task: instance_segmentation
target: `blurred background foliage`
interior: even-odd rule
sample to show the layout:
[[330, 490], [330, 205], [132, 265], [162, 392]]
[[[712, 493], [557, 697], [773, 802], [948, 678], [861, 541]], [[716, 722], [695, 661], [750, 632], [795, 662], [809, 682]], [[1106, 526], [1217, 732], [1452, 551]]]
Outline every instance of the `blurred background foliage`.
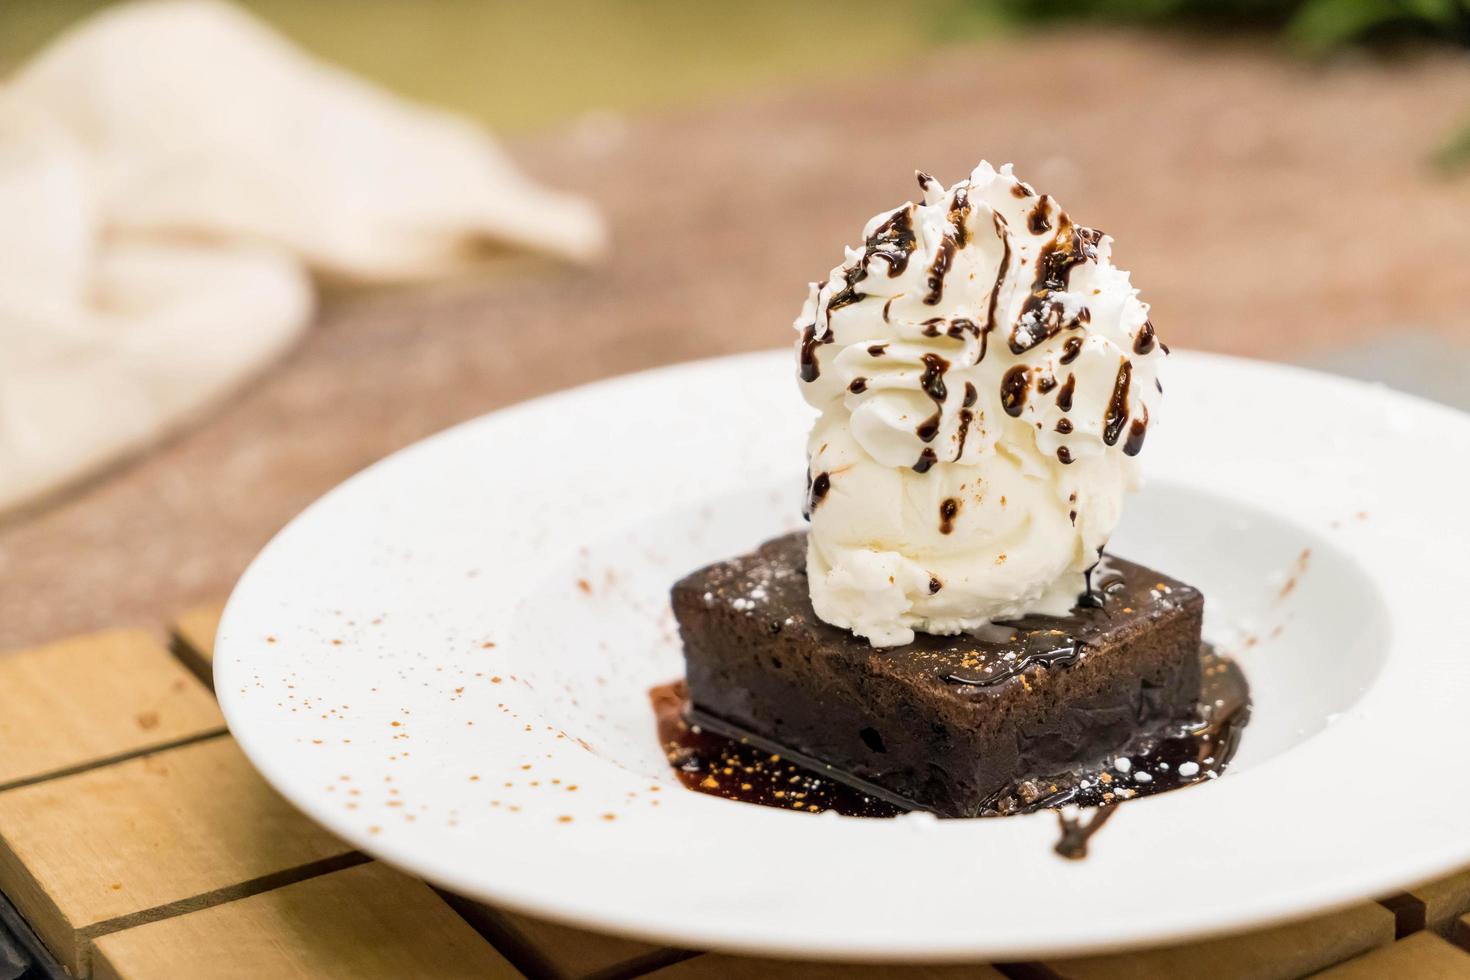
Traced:
[[1434, 39], [1470, 46], [1470, 0], [1076, 0], [1064, 4], [1050, 0], [1001, 0], [1001, 6], [1014, 17], [1027, 21], [1069, 19], [1142, 23], [1186, 23], [1200, 26], [1264, 29], [1282, 32], [1286, 41], [1301, 53], [1320, 56], [1352, 43]]
[[[690, 103], [723, 93], [760, 91], [791, 81], [899, 65], [938, 44], [1059, 23], [1144, 25], [1163, 28], [1269, 34], [1289, 52], [1322, 59], [1351, 46], [1397, 51], [1428, 42], [1470, 48], [1470, 0], [915, 0], [902, 4], [886, 0], [745, 0], [740, 5], [658, 0], [245, 0], [243, 4], [313, 51], [410, 96], [470, 113], [502, 131], [519, 131], [596, 110], [637, 110]], [[0, 0], [0, 73], [16, 65], [67, 24], [108, 4], [105, 0]], [[1448, 136], [1435, 161], [1446, 168], [1470, 166], [1470, 124]]]
[[[1180, 26], [1192, 28], [1267, 31], [1277, 34], [1289, 49], [1303, 57], [1324, 58], [1352, 45], [1402, 50], [1413, 43], [1446, 43], [1470, 49], [1470, 0], [1069, 0], [973, 0], [973, 8], [982, 20], [993, 20], [998, 12], [1007, 21], [1026, 23], [1073, 21]], [[1470, 167], [1470, 125], [1470, 120], [1447, 137], [1431, 161], [1446, 172]]]

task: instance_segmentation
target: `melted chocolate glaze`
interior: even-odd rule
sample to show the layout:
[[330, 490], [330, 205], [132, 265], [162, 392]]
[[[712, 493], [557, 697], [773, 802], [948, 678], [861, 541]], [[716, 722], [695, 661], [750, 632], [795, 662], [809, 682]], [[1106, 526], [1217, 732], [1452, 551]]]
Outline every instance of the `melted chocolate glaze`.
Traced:
[[1056, 453], [1059, 460], [1064, 464], [1069, 464], [1073, 462], [1073, 458], [1068, 447], [1062, 446], [1057, 449]]
[[848, 387], [850, 392], [855, 393], [861, 393], [867, 389], [867, 379], [863, 377], [856, 377], [850, 383]]
[[934, 450], [930, 447], [925, 447], [922, 450], [918, 459], [912, 467], [913, 470], [921, 474], [926, 473], [934, 466], [937, 461], [937, 456]]
[[1059, 360], [1061, 364], [1066, 365], [1072, 363], [1080, 354], [1083, 344], [1083, 338], [1079, 336], [1075, 336], [1067, 339], [1064, 343], [1063, 352]]
[[873, 357], [878, 357], [883, 356], [888, 346], [887, 342], [870, 345], [867, 349], [868, 354]]
[[[1063, 837], [1057, 851], [1067, 857], [1082, 857], [1086, 841], [1123, 801], [1211, 781], [1224, 772], [1233, 757], [1250, 716], [1250, 697], [1245, 677], [1233, 660], [1216, 655], [1207, 645], [1202, 650], [1202, 690], [1194, 715], [1137, 734], [1125, 747], [1105, 760], [1090, 760], [1064, 772], [1022, 780], [993, 794], [983, 816], [1005, 816], [1073, 806], [1099, 809], [1086, 827], [1062, 814]], [[832, 810], [848, 816], [892, 817], [908, 808], [844, 781], [841, 775], [812, 760], [795, 761], [743, 740], [719, 735], [687, 720], [687, 693], [681, 681], [656, 687], [650, 692], [662, 747], [681, 784], [692, 790], [748, 803], [813, 812]], [[1039, 643], [1027, 655], [1029, 667], [1041, 664], [1060, 670], [1078, 656], [1076, 646]], [[999, 674], [977, 679], [949, 678], [956, 683], [999, 683]], [[1027, 667], [1015, 666], [1006, 677], [1021, 673]]]

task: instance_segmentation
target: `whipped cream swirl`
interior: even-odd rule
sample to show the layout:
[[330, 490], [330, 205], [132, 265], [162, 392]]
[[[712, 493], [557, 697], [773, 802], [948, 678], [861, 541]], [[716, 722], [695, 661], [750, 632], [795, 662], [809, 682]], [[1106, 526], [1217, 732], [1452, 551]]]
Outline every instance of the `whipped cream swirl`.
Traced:
[[1125, 272], [1111, 265], [1111, 238], [1073, 222], [1051, 197], [983, 161], [968, 178], [947, 189], [921, 172], [922, 204], [909, 203], [868, 221], [862, 248], [851, 248], [824, 283], [814, 284], [795, 324], [802, 394], [821, 413], [809, 436], [808, 567], [813, 605], [819, 617], [884, 647], [912, 642], [915, 630], [949, 635], [1030, 613], [1066, 614], [1084, 589], [1084, 577], [1119, 520], [1124, 494], [1137, 483], [1137, 456], [1159, 409], [1158, 366], [1166, 352]]

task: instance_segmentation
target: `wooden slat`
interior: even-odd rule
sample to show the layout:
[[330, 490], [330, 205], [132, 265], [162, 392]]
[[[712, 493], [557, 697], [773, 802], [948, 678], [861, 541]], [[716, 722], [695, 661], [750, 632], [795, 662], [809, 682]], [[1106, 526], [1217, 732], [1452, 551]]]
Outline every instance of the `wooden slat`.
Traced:
[[805, 962], [714, 954], [705, 954], [680, 962], [649, 975], [657, 980], [1004, 980], [1004, 975], [988, 965], [837, 964]]
[[301, 816], [258, 777], [231, 738], [221, 737], [0, 794], [0, 885], [55, 955], [74, 972], [84, 969], [89, 942], [94, 937], [165, 915], [209, 906], [361, 860], [348, 847]]
[[1426, 928], [1447, 936], [1459, 916], [1470, 911], [1470, 867], [1457, 873], [1407, 889], [1408, 893], [1424, 903]]
[[1424, 902], [1418, 898], [1407, 893], [1397, 893], [1377, 901], [1395, 915], [1395, 937], [1400, 939], [1424, 929], [1426, 924], [1426, 910]]
[[212, 603], [189, 610], [177, 617], [171, 627], [173, 652], [212, 690], [213, 684], [212, 675], [215, 640], [224, 607], [224, 603]]
[[93, 975], [100, 980], [157, 980], [182, 976], [197, 980], [251, 980], [262, 977], [298, 980], [338, 977], [356, 980], [400, 980], [412, 977], [474, 980], [521, 977], [519, 972], [425, 885], [376, 862], [317, 877], [240, 900], [110, 934], [97, 941]]
[[1470, 913], [1457, 918], [1450, 930], [1450, 938], [1453, 943], [1470, 953]]
[[561, 980], [615, 976], [637, 976], [694, 954], [689, 952], [583, 930], [487, 906], [442, 892], [448, 902], [481, 934], [530, 975]]
[[1351, 960], [1317, 975], [1322, 980], [1384, 980], [1388, 978], [1412, 978], [1416, 980], [1470, 980], [1470, 955], [1432, 932], [1421, 932]]
[[1393, 942], [1395, 935], [1395, 914], [1379, 904], [1358, 905], [1336, 913], [1283, 926], [1196, 943], [1128, 953], [1055, 961], [1034, 965], [1023, 975], [1071, 980], [1165, 980], [1176, 977], [1267, 980], [1286, 980], [1303, 976], [1341, 962], [1379, 946]]
[[223, 718], [208, 691], [145, 631], [117, 630], [88, 635], [0, 657], [0, 790], [224, 730]]

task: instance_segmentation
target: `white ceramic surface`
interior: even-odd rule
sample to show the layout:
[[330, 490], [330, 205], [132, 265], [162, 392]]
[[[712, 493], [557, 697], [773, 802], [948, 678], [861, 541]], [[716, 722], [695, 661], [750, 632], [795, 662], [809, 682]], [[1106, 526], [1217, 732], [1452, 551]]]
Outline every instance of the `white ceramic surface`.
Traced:
[[1126, 803], [1079, 863], [1056, 857], [1053, 814], [978, 821], [868, 820], [761, 809], [684, 791], [669, 774], [656, 742], [646, 689], [681, 674], [681, 654], [665, 596], [676, 577], [797, 525], [806, 414], [786, 351], [684, 365], [597, 384], [511, 408], [450, 430], [382, 461], [315, 503], [268, 546], [240, 582], [219, 629], [216, 688], [234, 734], [267, 779], [307, 814], [365, 851], [461, 893], [577, 924], [692, 947], [855, 958], [1008, 959], [1150, 944], [1311, 914], [1470, 862], [1470, 782], [1463, 778], [1470, 638], [1439, 623], [1466, 603], [1465, 549], [1470, 545], [1470, 416], [1371, 386], [1273, 365], [1193, 354], [1171, 358], [1166, 417], [1143, 452], [1151, 483], [1132, 503], [1111, 549], [1200, 586], [1207, 597], [1207, 636], [1243, 662], [1257, 709], [1234, 768], [1219, 782]]

